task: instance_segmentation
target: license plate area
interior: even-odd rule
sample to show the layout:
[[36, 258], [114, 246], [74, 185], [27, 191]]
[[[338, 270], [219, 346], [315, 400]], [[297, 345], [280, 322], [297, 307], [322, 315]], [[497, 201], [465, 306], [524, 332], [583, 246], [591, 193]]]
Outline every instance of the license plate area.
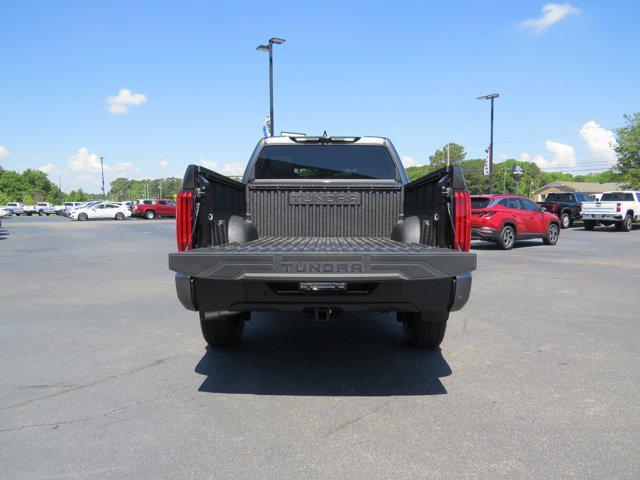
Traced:
[[281, 295], [312, 296], [327, 295], [331, 296], [360, 295], [368, 295], [375, 289], [378, 283], [370, 282], [271, 282], [267, 283], [274, 293]]
[[347, 282], [300, 282], [298, 288], [302, 291], [347, 291]]

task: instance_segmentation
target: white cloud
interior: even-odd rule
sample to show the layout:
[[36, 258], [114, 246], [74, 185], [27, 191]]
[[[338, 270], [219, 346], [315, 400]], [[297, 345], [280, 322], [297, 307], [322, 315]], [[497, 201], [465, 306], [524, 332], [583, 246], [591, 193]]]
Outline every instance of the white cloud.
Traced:
[[524, 153], [520, 156], [522, 161], [533, 162], [535, 163], [544, 170], [570, 170], [576, 167], [576, 157], [574, 148], [569, 145], [550, 140], [545, 142], [545, 148], [554, 156], [549, 159], [537, 154], [533, 159], [528, 153]]
[[162, 158], [156, 163], [162, 168], [167, 168], [170, 166], [170, 162], [164, 158]]
[[609, 163], [613, 165], [617, 163], [617, 157], [614, 149], [617, 145], [613, 131], [600, 127], [598, 123], [594, 121], [588, 121], [581, 129], [579, 133], [581, 138], [586, 142], [587, 147], [594, 156], [594, 160], [600, 160]]
[[412, 158], [414, 157], [408, 156], [403, 156], [402, 159], [402, 163], [406, 169], [407, 168], [417, 166], [419, 166], [419, 163]]
[[552, 26], [570, 15], [576, 15], [580, 13], [580, 10], [567, 3], [565, 4], [548, 3], [543, 6], [541, 11], [542, 15], [538, 18], [528, 19], [520, 23], [520, 27], [533, 31], [539, 34], [544, 32]]
[[113, 168], [111, 169], [115, 172], [119, 172], [133, 169], [133, 165], [132, 162], [117, 162]]
[[134, 93], [128, 89], [124, 88], [119, 91], [117, 95], [109, 96], [106, 100], [110, 113], [115, 114], [124, 114], [128, 112], [128, 106], [138, 106], [146, 102], [147, 102], [147, 96], [141, 93]]
[[10, 151], [5, 147], [1, 145], [0, 146], [0, 159], [4, 159], [10, 156]]
[[55, 169], [55, 167], [53, 163], [50, 162], [46, 164], [37, 168], [37, 170], [38, 170], [46, 174], [52, 173]]
[[209, 160], [205, 160], [200, 163], [207, 168], [223, 175], [230, 176], [242, 176], [244, 172], [246, 165], [238, 162], [226, 163], [221, 166], [214, 162]]
[[[101, 172], [101, 165], [99, 156], [94, 153], [90, 153], [86, 147], [78, 148], [77, 154], [69, 157], [69, 167], [73, 172], [92, 173], [97, 173]], [[108, 171], [110, 166], [106, 165], [104, 167], [104, 171]]]

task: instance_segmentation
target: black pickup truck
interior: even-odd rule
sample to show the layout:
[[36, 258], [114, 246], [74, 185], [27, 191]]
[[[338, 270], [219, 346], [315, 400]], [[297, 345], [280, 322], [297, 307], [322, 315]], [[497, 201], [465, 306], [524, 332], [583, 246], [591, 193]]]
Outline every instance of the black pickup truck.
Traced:
[[549, 193], [543, 202], [536, 202], [541, 206], [545, 208], [548, 212], [556, 214], [560, 220], [561, 228], [568, 228], [572, 226], [575, 221], [580, 219], [582, 215], [582, 202], [590, 202], [591, 198], [588, 194], [579, 192], [573, 193]]
[[199, 166], [189, 165], [184, 176], [183, 190], [178, 194], [177, 223], [178, 252], [169, 254], [169, 268], [174, 271], [179, 301], [189, 310], [199, 311], [203, 337], [212, 347], [238, 343], [252, 311], [302, 311], [318, 320], [329, 320], [344, 311], [369, 311], [396, 312], [409, 345], [433, 349], [442, 343], [450, 311], [460, 310], [469, 299], [472, 272], [476, 267], [476, 256], [470, 252], [470, 199], [460, 167], [444, 168], [409, 183], [396, 150], [388, 139], [377, 137], [280, 137], [261, 139], [253, 153], [241, 183]]

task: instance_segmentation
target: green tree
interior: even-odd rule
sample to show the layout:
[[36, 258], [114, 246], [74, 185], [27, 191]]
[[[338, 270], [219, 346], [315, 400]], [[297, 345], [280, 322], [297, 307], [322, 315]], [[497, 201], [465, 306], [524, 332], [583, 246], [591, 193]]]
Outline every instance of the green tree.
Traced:
[[624, 182], [627, 188], [640, 189], [640, 112], [632, 115], [623, 115], [626, 121], [626, 125], [616, 130], [616, 135], [617, 145], [615, 148], [618, 158], [616, 169], [620, 175], [620, 179]]
[[449, 157], [451, 165], [457, 165], [463, 162], [466, 156], [466, 153], [464, 147], [456, 143], [450, 142], [441, 149], [435, 151], [433, 155], [429, 156], [429, 163], [428, 165], [432, 171], [438, 169], [447, 165], [447, 145], [449, 148]]

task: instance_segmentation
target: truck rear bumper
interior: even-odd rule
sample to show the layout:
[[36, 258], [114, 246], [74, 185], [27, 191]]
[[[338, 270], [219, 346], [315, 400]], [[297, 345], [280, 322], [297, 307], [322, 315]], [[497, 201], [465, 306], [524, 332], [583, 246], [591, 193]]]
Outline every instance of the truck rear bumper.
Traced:
[[[460, 310], [468, 300], [471, 287], [471, 271], [476, 269], [476, 254], [417, 245], [408, 245], [386, 239], [329, 239], [313, 239], [313, 243], [308, 239], [289, 239], [285, 242], [263, 239], [245, 244], [199, 249], [171, 254], [169, 258], [170, 269], [176, 271], [176, 286], [179, 299], [187, 309], [204, 311], [221, 310], [239, 311], [254, 310], [290, 310], [297, 311], [312, 307], [332, 307], [347, 311], [441, 311]], [[299, 282], [338, 282], [346, 284], [342, 291], [303, 291]]]
[[469, 299], [473, 275], [469, 272], [449, 279], [372, 283], [368, 291], [362, 293], [306, 292], [282, 291], [281, 286], [291, 283], [238, 281], [219, 281], [194, 278], [178, 273], [175, 277], [177, 295], [184, 308], [194, 311], [301, 311], [311, 308], [328, 307], [343, 311], [401, 311], [406, 312], [429, 311], [457, 311], [463, 308]]

